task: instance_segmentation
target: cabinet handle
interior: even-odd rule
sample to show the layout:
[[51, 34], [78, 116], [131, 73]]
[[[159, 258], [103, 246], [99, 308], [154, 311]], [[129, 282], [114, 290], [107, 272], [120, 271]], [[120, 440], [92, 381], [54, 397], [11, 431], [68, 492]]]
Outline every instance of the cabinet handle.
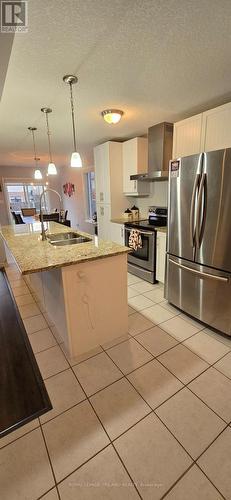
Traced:
[[85, 273], [83, 271], [79, 271], [78, 270], [77, 275], [80, 279], [83, 279], [85, 277]]
[[137, 188], [137, 182], [138, 181], [134, 180], [134, 189], [136, 192]]
[[104, 216], [104, 208], [102, 207], [100, 207], [100, 212], [101, 216]]
[[102, 192], [100, 192], [100, 201], [103, 202], [104, 200], [104, 193]]

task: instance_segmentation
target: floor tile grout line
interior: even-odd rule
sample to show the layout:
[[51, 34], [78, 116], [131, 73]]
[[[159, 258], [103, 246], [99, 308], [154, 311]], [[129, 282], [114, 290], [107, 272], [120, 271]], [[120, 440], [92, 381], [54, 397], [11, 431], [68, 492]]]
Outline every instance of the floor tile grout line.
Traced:
[[[157, 356], [156, 357], [142, 344], [134, 337], [136, 336], [132, 337], [136, 340], [137, 340], [138, 344], [140, 344], [151, 356], [152, 354], [153, 359], [157, 359], [162, 366], [166, 369], [175, 377], [186, 387], [200, 400], [211, 410], [220, 418], [226, 423], [228, 423], [219, 415], [198, 396], [192, 391], [188, 385], [189, 384], [197, 378], [203, 373], [207, 371], [211, 367], [214, 365], [208, 365], [208, 366], [205, 370], [195, 377], [189, 382], [186, 384], [180, 380], [177, 376], [162, 363], [161, 362], [158, 358], [158, 356], [160, 356], [165, 353], [164, 352]], [[124, 376], [128, 375], [132, 373], [142, 366], [144, 366], [153, 360], [149, 360], [148, 362], [144, 364], [132, 371], [127, 374], [123, 374], [123, 376]], [[180, 344], [184, 344], [182, 343], [186, 340], [179, 342], [178, 343], [178, 344], [169, 349], [170, 350]], [[195, 335], [201, 331], [200, 329], [198, 332], [196, 332], [191, 336], [186, 339], [191, 338]], [[45, 352], [45, 351], [50, 349], [56, 346], [53, 346], [49, 348], [42, 351], [40, 352]], [[189, 349], [193, 354], [197, 355], [190, 349]], [[87, 360], [85, 360], [79, 363], [77, 364], [80, 364]], [[165, 333], [169, 335], [167, 331], [166, 333], [163, 329], [164, 333]], [[109, 358], [114, 362], [110, 356], [109, 354]], [[197, 356], [201, 359], [204, 361], [206, 361], [202, 359], [204, 358], [200, 358], [200, 356]], [[108, 349], [109, 350], [116, 346], [114, 346]], [[117, 367], [117, 368], [121, 369], [116, 365], [116, 363], [114, 363]], [[106, 352], [103, 347], [103, 352]], [[222, 359], [227, 353], [221, 358], [219, 359]], [[111, 385], [110, 383], [109, 385], [105, 387], [105, 388]], [[184, 345], [184, 347], [188, 348], [188, 347]], [[95, 356], [101, 353], [97, 353]], [[122, 373], [123, 373], [122, 370], [120, 370]], [[143, 333], [145, 332], [141, 332], [139, 333]], [[170, 336], [174, 338], [174, 337], [170, 335]], [[148, 328], [147, 330], [144, 331], [148, 331]], [[127, 340], [123, 341], [126, 342]], [[218, 359], [216, 362], [219, 361]], [[229, 379], [227, 376], [226, 379], [227, 377], [229, 381]], [[152, 328], [151, 326], [150, 330]], [[36, 333], [38, 332], [33, 332]], [[67, 370], [62, 370], [65, 371]], [[63, 372], [58, 372], [61, 373]], [[158, 326], [157, 324], [156, 326]], [[39, 331], [41, 331], [40, 329]], [[123, 343], [122, 341], [121, 343]], [[119, 345], [118, 343], [117, 345]], [[167, 352], [168, 350], [167, 351], [164, 351]], [[73, 366], [75, 366], [74, 364]], [[49, 376], [48, 378], [50, 378]], [[46, 378], [45, 380], [47, 380]], [[98, 390], [97, 392], [99, 392]], [[179, 392], [178, 390], [177, 392]], [[161, 327], [160, 328], [161, 330]], [[215, 362], [214, 363], [215, 365]]]
[[[127, 377], [125, 374], [125, 377], [129, 384], [131, 384], [134, 389], [137, 393], [149, 407], [151, 411], [150, 414], [153, 413], [172, 435], [180, 445], [190, 457], [193, 461], [194, 460], [189, 453], [180, 442], [174, 435], [171, 431], [159, 417], [155, 412], [155, 411], [151, 406], [144, 398], [139, 392], [133, 384]], [[134, 424], [122, 434], [116, 438], [115, 439], [115, 440], [118, 439], [129, 430], [142, 420], [149, 415], [145, 415], [139, 422], [137, 422]], [[182, 387], [180, 390], [181, 390], [184, 388]], [[116, 366], [117, 366], [115, 362], [114, 362]], [[178, 390], [177, 392], [179, 392]], [[162, 404], [164, 404], [163, 402]], [[172, 396], [173, 398], [173, 395]]]
[[[193, 321], [195, 321], [202, 326], [203, 326], [203, 328], [198, 330], [198, 332], [195, 332], [195, 334], [200, 332], [209, 328], [209, 325], [208, 325], [204, 323], [200, 322], [201, 321], [196, 319]], [[179, 309], [179, 313], [176, 313], [173, 317], [168, 320], [165, 320], [164, 322], [169, 321], [169, 320], [174, 318], [183, 314], [187, 315], [183, 310]], [[192, 326], [195, 326], [188, 320], [190, 319], [180, 318], [181, 319], [186, 322]], [[214, 338], [216, 340], [227, 347], [228, 347], [222, 340]], [[136, 310], [136, 312], [140, 312], [142, 315], [142, 311], [146, 309], [148, 309], [153, 306], [150, 306], [150, 307], [139, 310], [140, 311]], [[161, 303], [163, 302], [157, 302], [159, 303], [154, 303], [154, 305], [161, 305]], [[214, 333], [217, 333], [219, 336], [219, 331], [216, 331], [214, 328]], [[222, 332], [221, 331], [220, 336], [222, 338], [223, 338]], [[162, 306], [161, 306], [162, 308], [168, 311], [168, 309], [167, 309]], [[155, 326], [160, 326], [158, 325], [164, 323], [162, 322], [158, 324]], [[193, 320], [189, 314], [188, 317], [189, 318]], [[172, 304], [168, 302], [166, 298], [165, 300], [171, 305]], [[173, 307], [177, 307], [175, 306], [173, 305]], [[213, 339], [213, 336], [209, 336], [212, 337]], [[224, 336], [225, 339], [226, 337], [226, 336]], [[227, 336], [228, 337], [229, 337], [228, 335]]]
[[[223, 499], [224, 500], [228, 500], [222, 493], [209, 477], [206, 472], [202, 469], [198, 462], [195, 463], [195, 464], [199, 469], [205, 476], [208, 480], [214, 487], [221, 496]], [[220, 436], [219, 434], [218, 438]]]
[[195, 464], [193, 461], [188, 468], [184, 471], [169, 489], [165, 492], [163, 496], [161, 496], [160, 500], [164, 500], [171, 490], [175, 488], [174, 487], [178, 484], [177, 483], [181, 481], [184, 476], [190, 471]]
[[[176, 345], [171, 347], [157, 356], [153, 356], [155, 358], [162, 355], [178, 346], [178, 345], [182, 345], [200, 359], [205, 362], [210, 366], [208, 367], [214, 366], [215, 370], [216, 369], [215, 364], [222, 359], [231, 351], [231, 347], [230, 346], [230, 351], [227, 352], [218, 359], [212, 363], [209, 362], [203, 358], [197, 353], [192, 350], [191, 348], [184, 344], [184, 342], [185, 342], [193, 337], [199, 333], [200, 333], [204, 330], [198, 330], [200, 331], [196, 332], [190, 336], [185, 339], [181, 340], [179, 340], [171, 334], [163, 329], [163, 328], [159, 327], [161, 323], [153, 326], [158, 327], [164, 332], [164, 333], [168, 335], [176, 341], [177, 343]], [[151, 354], [154, 355], [136, 338], [139, 335], [148, 331], [150, 329], [148, 329], [133, 336], [131, 337], [134, 338], [143, 347]], [[227, 375], [223, 374], [226, 378], [230, 379]], [[222, 345], [226, 345], [222, 343], [221, 341]], [[229, 349], [228, 345], [226, 347]]]
[[[10, 445], [19, 440], [25, 436], [29, 434], [40, 427], [39, 423], [38, 421], [38, 425], [32, 429], [17, 437], [11, 441], [4, 445], [0, 448], [0, 451]], [[40, 418], [38, 417], [37, 417], [38, 419]]]
[[[208, 446], [197, 459], [194, 459], [179, 440], [162, 420], [159, 416], [159, 415], [155, 413], [157, 409], [158, 408], [164, 404], [165, 404], [167, 400], [160, 404], [157, 408], [153, 409], [150, 405], [139, 392], [129, 379], [128, 380], [125, 374], [125, 377], [127, 380], [141, 397], [151, 410], [157, 417], [177, 441], [194, 462], [200, 458], [200, 457], [207, 449], [219, 436], [229, 425], [218, 415], [211, 409], [208, 407], [211, 410], [225, 423], [225, 426], [221, 431], [216, 437]], [[177, 392], [168, 398], [168, 400], [169, 400], [186, 387], [185, 386], [184, 384]], [[124, 435], [130, 428], [123, 433]], [[135, 426], [135, 425], [140, 422], [138, 422], [131, 427]], [[116, 438], [117, 440], [122, 434]], [[115, 362], [113, 361], [116, 366], [117, 366]], [[202, 402], [207, 406], [203, 401]]]
[[210, 483], [216, 490], [221, 496], [224, 499], [222, 500], [227, 500], [223, 495], [218, 489], [215, 485], [201, 468], [197, 463], [198, 462], [193, 462], [190, 466], [176, 481], [160, 499], [160, 500], [164, 500], [167, 496], [174, 488], [183, 478], [194, 466], [197, 466]]
[[[207, 367], [199, 374], [192, 379], [186, 384], [179, 379], [176, 375], [157, 358], [155, 358], [165, 369], [175, 377], [176, 377], [178, 381], [179, 381], [183, 384], [183, 388], [180, 389], [186, 388], [203, 403], [209, 409], [226, 424], [227, 424], [223, 417], [222, 417], [202, 399], [195, 393], [192, 391], [190, 387], [188, 387], [190, 383], [194, 381], [202, 375], [212, 367], [212, 365]], [[164, 403], [165, 402], [161, 403], [164, 404]]]
[[[150, 408], [154, 412], [161, 406], [182, 390], [188, 386], [185, 384], [179, 379], [178, 380], [184, 385], [172, 395], [170, 396], [157, 406], [154, 408], [151, 407], [147, 401], [146, 401], [138, 390], [127, 377], [127, 376], [123, 374], [122, 377], [102, 388], [98, 390], [94, 393], [87, 397], [91, 398], [105, 389], [113, 385], [120, 380], [126, 378], [139, 395]], [[84, 399], [68, 408], [46, 421], [40, 423], [43, 425], [55, 419], [64, 413], [77, 406], [87, 399]], [[54, 374], [43, 380], [45, 381], [48, 380], [66, 371], [70, 370], [70, 364], [69, 367], [62, 371]], [[14, 439], [9, 443], [8, 443], [1, 448], [4, 448], [15, 441], [16, 441], [27, 434], [31, 432], [36, 429], [31, 429], [33, 430], [27, 432], [21, 436]], [[156, 356], [153, 360], [149, 360], [145, 365], [142, 365], [126, 375], [130, 375], [140, 368], [153, 361], [154, 359], [160, 362]], [[209, 365], [207, 369], [206, 369], [188, 383], [189, 384], [207, 370], [211, 367]], [[162, 365], [166, 370], [170, 372], [173, 376], [177, 378], [176, 376], [165, 367], [165, 365]], [[118, 436], [119, 437], [128, 431], [126, 431]], [[114, 363], [117, 368], [121, 371], [119, 367]], [[91, 357], [96, 356], [101, 353], [98, 353]], [[217, 415], [209, 406], [208, 408], [210, 409]], [[110, 357], [109, 355], [109, 359], [114, 362]], [[226, 422], [225, 420], [226, 425], [230, 425]], [[205, 404], [203, 400], [200, 400]], [[128, 430], [131, 428], [133, 427], [129, 427]], [[197, 394], [192, 393], [195, 395]], [[90, 359], [92, 358], [87, 358]], [[39, 423], [38, 426], [39, 428]]]
[[58, 497], [59, 500], [61, 500], [61, 498], [60, 498], [57, 486], [52, 487], [54, 488], [49, 489], [46, 493], [39, 497], [34, 500], [43, 500], [47, 494], [51, 493], [53, 490], [54, 489], [56, 490]]
[[[46, 450], [52, 473], [54, 481], [56, 487], [57, 489], [57, 483], [55, 475], [53, 466], [49, 452], [49, 451], [44, 434], [44, 433], [40, 420], [39, 421], [40, 430], [42, 435], [42, 436], [45, 448], [46, 448]], [[58, 491], [58, 496], [59, 500], [61, 500], [59, 493]]]
[[[226, 427], [221, 432], [214, 440], [212, 443], [210, 443], [210, 445], [208, 447], [210, 447], [212, 443], [219, 437], [220, 434], [222, 434], [222, 432], [224, 432], [225, 429], [226, 429], [227, 427], [229, 427], [229, 424], [227, 424], [227, 422], [225, 422], [226, 423]], [[99, 420], [104, 429], [104, 427], [100, 419], [99, 419], [99, 417], [98, 417], [97, 413], [95, 412], [95, 410], [92, 405], [91, 406], [94, 412]], [[151, 410], [150, 413], [148, 415], [145, 415], [145, 417], [142, 417], [144, 418], [153, 412], [155, 413], [155, 410], [154, 410], [151, 408]], [[120, 380], [123, 379], [123, 377], [127, 379], [126, 375], [123, 374], [123, 376], [121, 377], [121, 379], [118, 380]], [[203, 453], [201, 454], [196, 460], [199, 460], [200, 456], [204, 454], [206, 450], [203, 451]], [[122, 463], [124, 462], [121, 460], [121, 457], [118, 455], [117, 450], [115, 450]], [[89, 402], [91, 404], [87, 395], [86, 395], [86, 398]], [[108, 437], [111, 442], [111, 444], [113, 444], [113, 442], [111, 441], [109, 434]], [[211, 366], [213, 366], [213, 365], [208, 366], [208, 368], [205, 371], [207, 371]], [[184, 387], [187, 387], [187, 385], [184, 385], [183, 388], [181, 388], [181, 391]], [[225, 355], [227, 355], [227, 352], [222, 358], [220, 358], [221, 359], [226, 356]], [[138, 343], [140, 344], [141, 346], [145, 348], [144, 346], [142, 346], [142, 344], [139, 343], [137, 340]], [[103, 349], [103, 351], [107, 353], [107, 351]], [[180, 342], [176, 345], [181, 344], [182, 342]], [[175, 484], [177, 484], [178, 481], [180, 480], [180, 478], [178, 480]], [[208, 477], [209, 481], [211, 482], [211, 484], [213, 484]], [[70, 366], [71, 370], [73, 371], [72, 369], [72, 366]], [[190, 454], [187, 452], [187, 450], [185, 450], [187, 454]], [[199, 330], [198, 332], [195, 333], [199, 333], [199, 331], [202, 331], [202, 330]], [[217, 360], [216, 362], [214, 362], [214, 365], [216, 362], [220, 360]], [[190, 382], [188, 382], [188, 384], [192, 382], [192, 380]], [[108, 387], [113, 384], [109, 384], [109, 386], [106, 387]], [[179, 444], [182, 446], [182, 444], [179, 442]], [[173, 436], [176, 439], [176, 437], [174, 435]], [[154, 357], [155, 360], [157, 357]], [[227, 376], [226, 378], [230, 379]], [[147, 405], [147, 402], [144, 400]], [[125, 470], [126, 468], [124, 464], [123, 465], [125, 467]], [[154, 326], [158, 326], [158, 325], [154, 325]], [[201, 400], [205, 404], [203, 400]], [[136, 424], [133, 425], [137, 425], [138, 422]], [[42, 428], [41, 423], [40, 426]], [[56, 488], [57, 488], [57, 484], [56, 484]], [[191, 336], [196, 335], [194, 334]], [[129, 429], [127, 431], [124, 432], [126, 433]], [[34, 332], [34, 333], [37, 333], [37, 332]], [[140, 333], [143, 333], [143, 332], [140, 332]], [[168, 333], [168, 332], [165, 332], [165, 333]], [[152, 353], [150, 353], [153, 356]], [[110, 356], [108, 356], [111, 359]], [[194, 394], [193, 391], [191, 391]], [[172, 396], [170, 397], [170, 400]], [[152, 361], [150, 360], [149, 362]], [[90, 396], [91, 397], [94, 395]], [[138, 311], [139, 313], [140, 311]], [[134, 313], [132, 313], [133, 315]], [[219, 372], [219, 370], [217, 370]], [[76, 376], [75, 373], [74, 374]], [[116, 381], [114, 383], [116, 383]], [[134, 388], [136, 390], [136, 388]], [[100, 391], [98, 391], [99, 393]], [[216, 414], [216, 412], [214, 412]], [[159, 418], [158, 415], [157, 416]], [[106, 430], [105, 431], [107, 433]], [[32, 432], [31, 430], [30, 432]], [[171, 431], [169, 431], [170, 433]], [[118, 439], [118, 437], [116, 439]], [[196, 461], [194, 461], [196, 463]], [[129, 476], [131, 475], [129, 474]], [[171, 489], [173, 488], [171, 487]], [[166, 496], [166, 494], [164, 496]], [[204, 372], [201, 372], [204, 373]], [[200, 375], [197, 375], [200, 376]], [[103, 390], [103, 389], [100, 389]], [[80, 466], [81, 467], [82, 465]], [[138, 492], [139, 495], [139, 492]], [[148, 350], [146, 349], [146, 350]], [[150, 352], [148, 351], [148, 352]], [[114, 364], [116, 364], [114, 363]], [[167, 368], [165, 367], [165, 368]], [[130, 381], [129, 382], [130, 383]], [[190, 388], [189, 389], [190, 390]], [[67, 411], [69, 411], [67, 410]], [[212, 411], [214, 411], [212, 410]], [[164, 423], [162, 422], [162, 423]], [[168, 430], [170, 430], [168, 429]], [[18, 439], [20, 439], [18, 438]], [[9, 443], [9, 444], [11, 444]], [[6, 446], [8, 446], [6, 445]], [[206, 448], [206, 449], [208, 449]], [[127, 471], [127, 472], [129, 472]]]
[[[188, 387], [188, 383], [189, 384], [201, 375], [211, 367], [214, 365], [208, 365], [208, 367], [195, 377], [189, 382], [186, 384], [183, 382], [161, 362], [158, 358], [158, 356], [160, 356], [165, 353], [162, 353], [155, 357], [153, 354], [138, 341], [137, 341], [151, 356], [152, 354], [153, 359], [155, 359], [168, 371], [182, 383], [183, 383], [183, 386], [188, 388], [192, 394], [194, 394], [200, 400], [211, 410], [220, 418], [226, 423], [227, 423], [226, 421], [211, 408], [199, 397]], [[143, 364], [139, 367], [126, 374], [123, 374], [122, 370], [116, 364], [109, 354], [109, 357], [114, 363], [117, 368], [119, 368], [119, 369], [123, 375], [124, 376], [127, 378], [126, 375], [130, 375], [131, 374], [138, 369], [152, 361], [153, 360], [150, 360]], [[170, 348], [169, 350], [173, 349], [175, 347], [180, 344], [183, 344], [184, 341], [180, 342], [179, 341], [177, 345]], [[98, 391], [90, 396], [88, 397], [91, 397], [95, 394], [99, 392], [104, 389], [104, 388], [103, 388]], [[195, 332], [191, 337], [187, 337], [189, 338], [193, 337], [196, 333], [200, 333], [199, 332]], [[80, 364], [88, 360], [84, 360], [77, 364]], [[107, 353], [107, 352], [103, 347], [103, 352]], [[101, 353], [98, 353], [93, 356], [94, 357], [100, 354]], [[106, 388], [113, 384], [109, 384], [109, 385], [105, 387]], [[164, 404], [168, 399], [161, 403]], [[197, 355], [192, 351], [189, 349], [193, 354]], [[114, 346], [108, 349], [109, 350], [116, 346]], [[164, 333], [167, 333], [169, 336], [168, 332], [165, 332], [163, 329]], [[188, 350], [188, 347], [187, 346], [183, 346], [186, 347]], [[202, 359], [203, 358], [199, 358], [201, 359], [204, 361], [206, 361]], [[47, 350], [48, 350], [52, 348], [48, 348]], [[136, 340], [134, 336], [133, 338]], [[126, 342], [127, 340], [123, 341]], [[147, 330], [146, 330], [144, 331], [149, 331]], [[139, 333], [144, 333], [142, 332], [141, 332]], [[54, 346], [53, 346], [51, 347], [56, 347]], [[74, 365], [72, 366], [77, 366], [75, 365]], [[67, 371], [65, 370], [64, 370], [62, 371]], [[63, 373], [61, 372], [60, 372], [58, 373]], [[181, 387], [180, 391], [182, 389]], [[170, 336], [172, 337], [171, 334]], [[46, 350], [42, 351], [43, 352]], [[224, 355], [225, 356], [227, 353]], [[138, 391], [137, 392], [140, 394]], [[36, 331], [35, 333], [37, 333]], [[121, 343], [123, 343], [122, 341]], [[118, 343], [117, 345], [119, 345]], [[167, 352], [166, 350], [165, 352]], [[49, 376], [48, 378], [50, 378]], [[226, 378], [228, 378], [227, 376]], [[45, 380], [47, 380], [46, 378]], [[178, 390], [177, 392], [179, 392]]]
[[86, 399], [90, 405], [97, 419], [101, 425], [103, 429], [109, 440], [109, 442], [113, 447], [113, 448], [121, 462], [129, 477], [133, 485], [137, 492], [137, 493], [141, 499], [142, 500], [142, 498], [133, 480], [122, 459], [118, 454], [118, 453], [110, 437], [96, 411], [93, 405], [87, 395], [82, 385], [74, 371], [67, 358], [66, 357], [67, 362], [68, 362], [73, 373], [84, 393], [86, 397]]

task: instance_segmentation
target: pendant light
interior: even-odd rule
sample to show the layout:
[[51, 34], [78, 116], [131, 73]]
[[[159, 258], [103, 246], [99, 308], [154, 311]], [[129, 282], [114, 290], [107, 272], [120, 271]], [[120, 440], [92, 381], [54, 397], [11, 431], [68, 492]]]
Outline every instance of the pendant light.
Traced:
[[41, 159], [36, 156], [35, 138], [35, 131], [38, 129], [35, 127], [28, 127], [28, 130], [30, 130], [32, 134], [33, 146], [34, 150], [34, 154], [35, 166], [34, 179], [38, 180], [42, 179], [42, 174], [40, 170], [39, 168], [38, 170], [38, 161]]
[[76, 137], [75, 122], [74, 109], [73, 94], [72, 85], [77, 83], [78, 82], [78, 78], [76, 76], [72, 75], [65, 75], [63, 78], [64, 83], [69, 84], [70, 88], [70, 98], [71, 108], [72, 120], [73, 136], [74, 152], [72, 153], [71, 160], [71, 167], [77, 168], [81, 168], [82, 166], [82, 161], [79, 152], [77, 152]]
[[46, 118], [47, 133], [48, 139], [49, 157], [50, 161], [48, 165], [48, 175], [55, 175], [57, 174], [57, 170], [55, 164], [53, 163], [51, 149], [50, 135], [51, 135], [50, 129], [49, 127], [48, 114], [52, 112], [52, 109], [50, 108], [45, 107], [40, 110], [45, 114]]

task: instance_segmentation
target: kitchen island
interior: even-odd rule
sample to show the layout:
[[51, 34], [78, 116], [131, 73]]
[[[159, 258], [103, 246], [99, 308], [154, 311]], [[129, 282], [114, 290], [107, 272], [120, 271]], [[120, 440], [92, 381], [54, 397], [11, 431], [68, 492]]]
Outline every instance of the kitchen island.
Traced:
[[[60, 246], [50, 244], [49, 239], [41, 241], [41, 223], [3, 226], [0, 233], [8, 253], [12, 256], [43, 312], [45, 312], [50, 322], [54, 325], [55, 331], [67, 352], [72, 359], [104, 343], [126, 334], [128, 330], [127, 291], [127, 258], [128, 248], [108, 241], [97, 240], [99, 238], [78, 231], [78, 234], [84, 238], [91, 238], [86, 242], [77, 244]], [[69, 233], [70, 229], [63, 227], [56, 223], [50, 222], [46, 224], [47, 236]]]

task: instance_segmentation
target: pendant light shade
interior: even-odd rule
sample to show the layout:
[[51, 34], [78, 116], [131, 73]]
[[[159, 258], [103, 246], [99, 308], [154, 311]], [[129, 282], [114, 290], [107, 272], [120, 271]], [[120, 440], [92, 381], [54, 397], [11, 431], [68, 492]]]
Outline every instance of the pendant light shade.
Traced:
[[35, 131], [38, 129], [35, 127], [28, 127], [28, 130], [30, 130], [32, 134], [33, 145], [34, 153], [35, 168], [36, 167], [34, 174], [34, 179], [38, 180], [42, 179], [42, 175], [41, 171], [37, 168], [38, 166], [38, 160], [39, 162], [40, 158], [38, 158], [36, 154], [35, 137]]
[[57, 170], [55, 164], [53, 163], [49, 163], [48, 166], [48, 175], [55, 175], [57, 174]]
[[82, 161], [79, 153], [77, 152], [73, 152], [71, 158], [71, 167], [76, 168], [81, 168], [82, 166]]
[[49, 161], [47, 174], [50, 175], [55, 175], [57, 174], [57, 170], [55, 164], [53, 163], [51, 149], [51, 145], [50, 136], [51, 134], [49, 126], [48, 116], [52, 111], [52, 109], [50, 108], [45, 107], [40, 110], [45, 114], [46, 120], [47, 131], [48, 141], [49, 157], [50, 161]]
[[74, 152], [72, 153], [71, 160], [71, 167], [76, 168], [81, 168], [82, 166], [82, 161], [79, 152], [77, 152], [76, 137], [75, 120], [74, 109], [73, 92], [72, 85], [77, 83], [78, 82], [78, 78], [76, 76], [72, 75], [66, 75], [63, 77], [63, 81], [70, 86], [70, 98], [71, 110], [72, 120], [73, 138]]
[[40, 170], [38, 169], [36, 169], [34, 173], [34, 179], [38, 180], [42, 179], [42, 174]]

